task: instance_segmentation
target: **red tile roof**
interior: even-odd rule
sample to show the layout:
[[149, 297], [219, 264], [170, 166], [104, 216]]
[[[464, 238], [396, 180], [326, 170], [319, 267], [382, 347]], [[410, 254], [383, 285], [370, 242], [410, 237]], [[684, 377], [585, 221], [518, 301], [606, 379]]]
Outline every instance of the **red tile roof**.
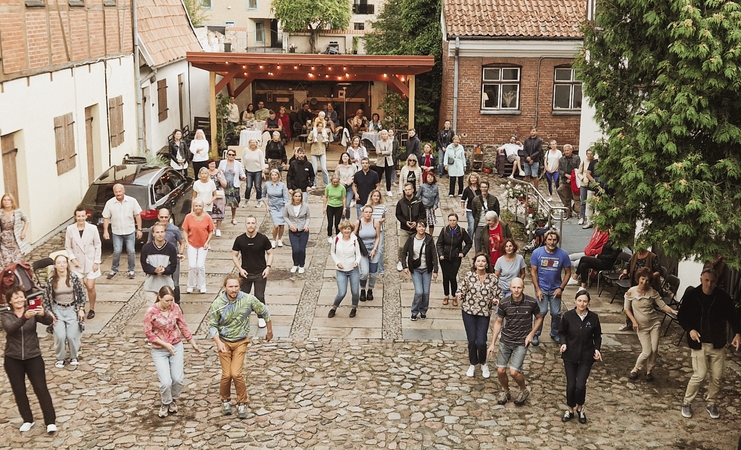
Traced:
[[581, 38], [580, 26], [586, 15], [586, 0], [443, 0], [443, 10], [447, 36], [494, 37], [555, 38]]
[[155, 67], [163, 65], [173, 61], [184, 59], [187, 51], [203, 51], [192, 28], [181, 0], [137, 0], [138, 33], [146, 52], [150, 57]]

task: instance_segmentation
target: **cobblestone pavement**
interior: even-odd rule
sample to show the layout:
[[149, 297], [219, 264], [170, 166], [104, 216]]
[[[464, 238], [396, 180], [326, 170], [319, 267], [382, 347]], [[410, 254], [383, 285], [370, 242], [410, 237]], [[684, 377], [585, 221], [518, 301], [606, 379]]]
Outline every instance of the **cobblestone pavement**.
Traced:
[[[58, 417], [59, 433], [46, 436], [35, 395], [29, 394], [38, 423], [29, 433], [19, 434], [20, 418], [7, 382], [0, 383], [0, 448], [160, 449], [165, 448], [416, 449], [733, 449], [737, 443], [741, 410], [740, 354], [730, 352], [720, 404], [721, 420], [710, 419], [700, 398], [694, 404], [695, 417], [683, 420], [678, 410], [691, 369], [687, 346], [676, 346], [680, 329], [675, 323], [662, 341], [655, 382], [631, 381], [626, 377], [640, 350], [635, 334], [616, 331], [622, 320], [619, 304], [609, 304], [609, 296], [593, 300], [592, 308], [600, 315], [604, 330], [603, 363], [595, 363], [589, 380], [586, 411], [589, 423], [563, 423], [565, 377], [555, 343], [547, 339], [529, 352], [524, 369], [532, 394], [524, 406], [497, 405], [499, 385], [495, 378], [466, 378], [467, 352], [459, 309], [442, 306], [440, 283], [434, 284], [429, 319], [412, 322], [407, 318], [412, 289], [410, 280], [395, 270], [395, 221], [391, 217], [387, 229], [386, 275], [380, 278], [375, 301], [361, 304], [357, 318], [349, 320], [345, 303], [333, 320], [325, 317], [336, 290], [319, 196], [313, 194], [310, 201], [313, 217], [307, 271], [305, 275], [290, 274], [290, 246], [278, 248], [267, 292], [277, 338], [268, 344], [257, 329], [245, 365], [250, 397], [248, 419], [221, 415], [218, 394], [220, 369], [213, 343], [207, 338], [202, 320], [224, 274], [232, 270], [230, 250], [233, 239], [244, 228], [225, 223], [223, 237], [216, 239], [207, 261], [209, 295], [184, 295], [182, 307], [204, 353], [199, 357], [186, 347], [186, 382], [178, 413], [161, 420], [156, 414], [159, 405], [158, 382], [141, 327], [146, 301], [139, 288], [144, 276], [138, 271], [135, 283], [121, 277], [98, 282], [99, 304], [83, 338], [81, 365], [75, 370], [53, 368], [52, 337], [39, 327], [49, 384]], [[258, 213], [262, 232], [269, 233], [270, 223], [264, 212], [251, 206], [237, 210], [241, 221], [249, 213]], [[31, 261], [61, 247], [60, 235], [35, 249]], [[440, 213], [460, 209], [457, 201], [443, 197]], [[570, 308], [574, 290], [570, 285], [563, 299]], [[183, 265], [183, 285], [187, 275], [187, 263]], [[107, 251], [103, 269], [110, 267]], [[446, 178], [440, 191], [446, 192]]]

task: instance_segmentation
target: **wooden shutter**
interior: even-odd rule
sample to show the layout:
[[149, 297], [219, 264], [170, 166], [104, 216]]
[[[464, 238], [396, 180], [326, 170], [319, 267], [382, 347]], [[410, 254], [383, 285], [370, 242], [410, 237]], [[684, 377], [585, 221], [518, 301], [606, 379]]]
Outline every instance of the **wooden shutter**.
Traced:
[[167, 83], [166, 78], [162, 80], [158, 80], [157, 85], [158, 107], [158, 118], [160, 122], [166, 120], [168, 116], [167, 97]]
[[54, 118], [54, 129], [56, 149], [56, 162], [58, 175], [63, 174], [73, 169], [76, 164], [76, 157], [74, 135], [74, 122], [72, 113], [68, 113]]
[[124, 127], [123, 104], [123, 96], [119, 96], [114, 98], [109, 99], [108, 105], [109, 111], [109, 121], [110, 143], [111, 147], [116, 147], [120, 145], [124, 142]]

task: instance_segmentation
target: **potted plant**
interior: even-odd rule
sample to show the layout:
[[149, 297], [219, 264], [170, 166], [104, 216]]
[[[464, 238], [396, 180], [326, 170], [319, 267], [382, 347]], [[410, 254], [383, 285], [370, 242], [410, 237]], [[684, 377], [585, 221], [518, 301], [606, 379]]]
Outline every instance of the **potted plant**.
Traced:
[[352, 53], [354, 54], [358, 54], [359, 42], [359, 36], [353, 36], [352, 43]]
[[490, 163], [484, 163], [482, 171], [487, 174], [493, 173], [491, 172], [493, 171], [492, 164]]

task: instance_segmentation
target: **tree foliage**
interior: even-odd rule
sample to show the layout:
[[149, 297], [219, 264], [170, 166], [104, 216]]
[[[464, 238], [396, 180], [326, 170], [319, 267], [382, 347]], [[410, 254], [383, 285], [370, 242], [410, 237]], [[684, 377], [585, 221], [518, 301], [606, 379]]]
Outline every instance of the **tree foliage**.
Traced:
[[273, 0], [272, 5], [275, 18], [281, 21], [284, 30], [291, 32], [303, 32], [310, 31], [310, 39], [311, 53], [315, 52], [316, 37], [321, 30], [331, 29], [346, 30], [349, 24], [351, 15], [351, 7], [350, 0]]
[[[430, 139], [436, 135], [442, 78], [442, 39], [440, 23], [441, 2], [434, 0], [389, 0], [373, 25], [374, 32], [365, 36], [367, 54], [384, 55], [431, 55], [435, 57], [435, 65], [432, 71], [416, 77], [415, 126], [423, 138]], [[404, 114], [408, 109], [402, 107]]]
[[183, 0], [184, 5], [193, 27], [198, 27], [202, 26], [207, 19], [208, 15], [207, 11], [201, 8], [200, 4], [200, 0]]
[[596, 108], [596, 116], [607, 138], [594, 147], [602, 160], [597, 171], [615, 194], [598, 199], [596, 206], [601, 214], [596, 221], [600, 226], [613, 225], [619, 244], [632, 241], [636, 223], [642, 223], [638, 242], [659, 244], [668, 255], [680, 258], [697, 256], [704, 261], [712, 260], [716, 254], [722, 254], [731, 267], [741, 268], [741, 164], [741, 6], [731, 1], [717, 0], [605, 0], [599, 2], [594, 22], [584, 25], [584, 48], [576, 63], [585, 93]]

